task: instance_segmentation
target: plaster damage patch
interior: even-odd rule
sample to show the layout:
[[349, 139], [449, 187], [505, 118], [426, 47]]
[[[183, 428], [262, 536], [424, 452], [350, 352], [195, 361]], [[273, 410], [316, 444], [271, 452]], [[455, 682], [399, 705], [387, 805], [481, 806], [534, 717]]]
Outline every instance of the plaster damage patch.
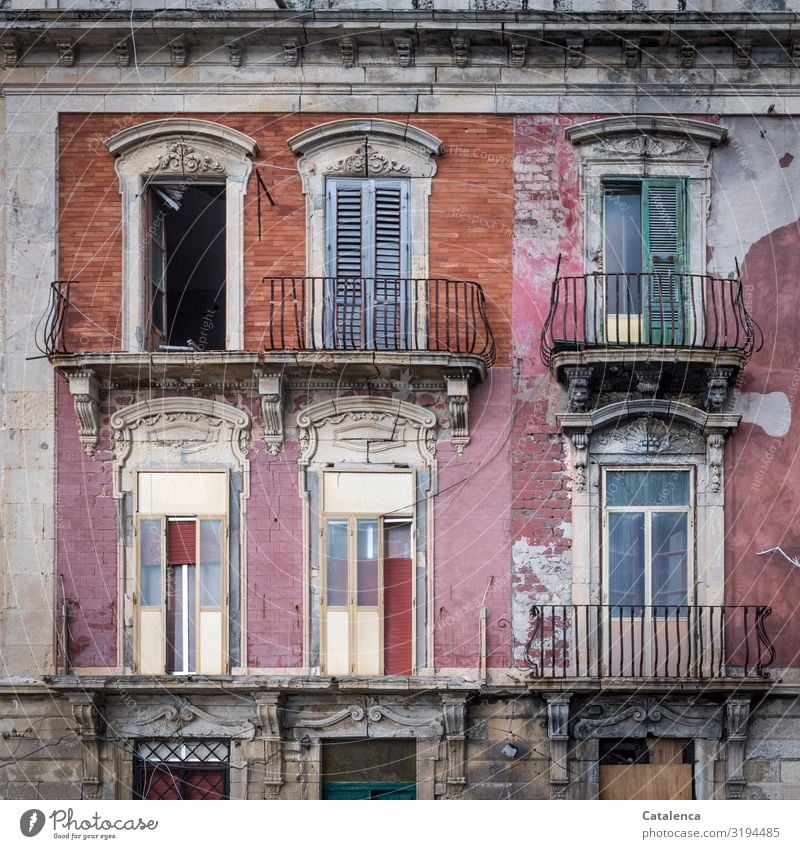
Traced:
[[782, 437], [788, 433], [791, 423], [791, 405], [787, 396], [782, 392], [773, 392], [765, 394], [753, 392], [743, 392], [737, 397], [733, 412], [740, 414], [743, 422], [751, 422], [762, 428], [769, 435], [775, 437]]

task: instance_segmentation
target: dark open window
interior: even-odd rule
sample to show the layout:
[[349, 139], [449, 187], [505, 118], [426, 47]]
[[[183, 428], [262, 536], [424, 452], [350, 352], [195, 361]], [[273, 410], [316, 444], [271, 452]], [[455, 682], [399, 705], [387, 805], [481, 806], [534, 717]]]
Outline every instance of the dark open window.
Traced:
[[223, 350], [225, 346], [226, 207], [224, 186], [180, 183], [151, 184], [149, 191], [150, 220], [149, 235], [150, 260], [149, 264], [151, 311], [149, 348], [154, 351], [172, 348], [194, 350]]

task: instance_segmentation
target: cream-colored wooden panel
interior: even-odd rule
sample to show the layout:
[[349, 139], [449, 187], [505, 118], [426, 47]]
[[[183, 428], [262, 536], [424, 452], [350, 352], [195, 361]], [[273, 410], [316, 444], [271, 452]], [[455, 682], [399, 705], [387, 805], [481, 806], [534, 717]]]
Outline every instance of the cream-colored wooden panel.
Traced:
[[221, 611], [200, 611], [200, 632], [198, 670], [201, 674], [217, 675], [223, 673], [223, 619]]
[[139, 643], [139, 659], [138, 670], [139, 674], [152, 675], [163, 674], [165, 669], [164, 651], [165, 641], [161, 608], [140, 609], [139, 620], [140, 624]]
[[138, 477], [138, 511], [145, 514], [180, 515], [225, 515], [228, 511], [228, 497], [227, 474], [223, 472], [139, 472]]
[[378, 611], [370, 610], [358, 610], [356, 614], [356, 654], [355, 663], [356, 673], [360, 675], [379, 675], [383, 674], [380, 632], [380, 616]]
[[642, 319], [641, 315], [635, 314], [606, 314], [606, 341], [610, 343], [632, 343], [637, 344], [641, 342], [642, 338]]
[[328, 610], [325, 617], [326, 623], [325, 644], [326, 654], [324, 671], [328, 674], [342, 674], [346, 675], [350, 673], [349, 662], [349, 615], [347, 611], [332, 611]]
[[346, 472], [325, 472], [323, 476], [323, 497], [324, 511], [331, 513], [379, 513], [412, 514], [414, 505], [414, 477], [412, 473]]

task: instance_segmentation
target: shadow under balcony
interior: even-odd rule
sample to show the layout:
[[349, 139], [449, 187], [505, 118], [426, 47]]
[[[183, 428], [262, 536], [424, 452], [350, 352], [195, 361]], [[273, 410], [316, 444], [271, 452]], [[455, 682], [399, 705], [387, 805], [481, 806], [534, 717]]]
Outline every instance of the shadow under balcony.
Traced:
[[608, 393], [637, 394], [642, 397], [695, 395], [708, 412], [720, 412], [728, 389], [753, 353], [762, 343], [761, 332], [745, 307], [741, 280], [706, 275], [669, 273], [622, 273], [557, 276], [552, 285], [550, 308], [541, 337], [541, 359], [569, 389], [570, 411], [583, 412], [591, 406], [591, 399]]
[[765, 627], [772, 610], [767, 606], [743, 605], [535, 605], [531, 606], [527, 640], [516, 667], [528, 670], [528, 684], [548, 686], [568, 680], [573, 684], [602, 682], [602, 686], [680, 686], [684, 683], [725, 686], [770, 682], [769, 668], [775, 659], [775, 650]]
[[120, 385], [212, 385], [251, 380], [255, 374], [277, 373], [289, 379], [379, 380], [408, 382], [442, 381], [445, 376], [466, 380], [470, 384], [483, 381], [495, 358], [495, 345], [482, 288], [475, 282], [437, 278], [433, 279], [291, 277], [266, 277], [248, 304], [247, 324], [258, 328], [263, 336], [255, 351], [206, 350], [188, 340], [186, 346], [164, 346], [152, 351], [72, 351], [68, 341], [84, 317], [70, 300], [71, 281], [59, 281], [52, 283], [50, 303], [37, 334], [37, 346], [59, 371], [69, 377], [90, 369], [96, 378]]

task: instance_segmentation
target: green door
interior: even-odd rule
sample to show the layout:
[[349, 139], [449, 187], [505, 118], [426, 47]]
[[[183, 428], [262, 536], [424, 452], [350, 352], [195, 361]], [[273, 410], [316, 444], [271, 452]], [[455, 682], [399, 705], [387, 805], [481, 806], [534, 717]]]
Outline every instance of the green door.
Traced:
[[416, 798], [416, 788], [414, 783], [394, 782], [327, 782], [322, 784], [322, 799], [331, 800], [352, 800], [405, 799], [412, 800]]

